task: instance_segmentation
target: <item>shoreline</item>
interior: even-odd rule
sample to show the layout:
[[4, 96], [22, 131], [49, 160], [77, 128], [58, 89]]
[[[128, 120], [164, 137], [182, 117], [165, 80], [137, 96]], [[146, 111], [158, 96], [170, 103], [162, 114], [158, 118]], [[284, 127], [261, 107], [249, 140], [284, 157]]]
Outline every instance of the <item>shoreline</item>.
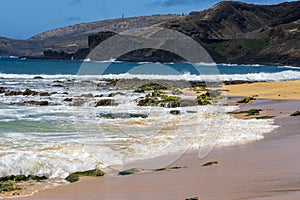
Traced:
[[[86, 198], [95, 199], [123, 199], [124, 194], [129, 199], [137, 199], [141, 197], [144, 199], [168, 199], [171, 191], [173, 199], [181, 199], [190, 198], [196, 196], [202, 199], [264, 199], [265, 196], [272, 196], [273, 192], [276, 196], [286, 194], [299, 197], [298, 182], [288, 178], [295, 173], [296, 166], [292, 166], [294, 171], [289, 171], [288, 163], [296, 162], [289, 155], [286, 160], [283, 156], [282, 161], [273, 155], [288, 155], [292, 149], [292, 153], [298, 152], [297, 142], [300, 143], [300, 136], [296, 135], [300, 127], [297, 123], [297, 117], [290, 117], [289, 114], [299, 108], [300, 110], [300, 101], [292, 95], [296, 93], [290, 93], [288, 96], [289, 100], [285, 99], [261, 99], [260, 94], [257, 100], [249, 104], [244, 104], [239, 107], [243, 110], [255, 108], [259, 108], [270, 112], [275, 115], [275, 125], [281, 125], [281, 127], [270, 133], [264, 134], [264, 139], [255, 141], [245, 144], [221, 147], [215, 147], [213, 150], [206, 158], [199, 160], [197, 151], [188, 151], [169, 167], [184, 167], [176, 170], [166, 170], [154, 172], [148, 172], [126, 176], [114, 176], [108, 175], [102, 178], [84, 178], [77, 183], [63, 185], [50, 189], [44, 189], [36, 193], [32, 196], [14, 198], [18, 199], [82, 199]], [[168, 155], [158, 158], [145, 160], [138, 162], [150, 169], [157, 167], [156, 163], [168, 160]], [[274, 169], [273, 165], [277, 165], [281, 166], [285, 163], [287, 164], [282, 168], [277, 167], [275, 171], [284, 171], [284, 174], [273, 173], [267, 170]], [[219, 161], [218, 165], [206, 167], [201, 167], [205, 162]], [[241, 97], [233, 97], [228, 99], [232, 105]], [[237, 85], [243, 90], [254, 83]], [[129, 169], [138, 166], [131, 164], [124, 166], [124, 169]], [[270, 178], [280, 176], [280, 185], [276, 185], [278, 180]], [[277, 187], [276, 191], [271, 190], [269, 183]], [[262, 188], [257, 188], [255, 183], [260, 182]], [[251, 96], [249, 93], [244, 93], [244, 97]], [[256, 172], [248, 174], [249, 169]], [[281, 148], [274, 150], [274, 145]], [[265, 153], [260, 156], [260, 150]], [[235, 192], [235, 187], [241, 188]], [[285, 184], [287, 188], [280, 188]], [[244, 192], [245, 188], [251, 192]], [[228, 85], [224, 87], [228, 90]], [[290, 142], [294, 143], [290, 146]], [[258, 194], [255, 190], [259, 190]], [[296, 191], [295, 195], [292, 191]], [[283, 147], [286, 148], [283, 152]], [[297, 165], [300, 166], [300, 161]], [[286, 138], [291, 137], [295, 139]], [[15, 199], [11, 197], [9, 199]]]
[[[271, 133], [266, 133], [264, 139], [245, 144], [226, 147], [216, 148], [204, 159], [198, 160], [198, 151], [191, 151], [187, 152], [174, 163], [170, 166], [175, 167], [187, 167], [181, 169], [137, 174], [126, 176], [114, 176], [108, 175], [102, 178], [85, 178], [76, 183], [64, 185], [51, 189], [42, 190], [32, 196], [17, 199], [25, 200], [30, 199], [137, 199], [141, 198], [146, 199], [184, 199], [198, 196], [201, 199], [256, 199], [260, 200], [289, 198], [287, 199], [296, 199], [300, 197], [300, 180], [298, 183], [296, 173], [300, 164], [294, 157], [300, 149], [297, 144], [300, 142], [300, 136], [296, 133], [300, 126], [298, 123], [298, 118], [286, 117], [282, 118], [275, 118], [276, 125], [282, 126]], [[259, 99], [252, 104], [245, 105], [242, 109], [247, 109], [254, 106], [268, 109], [272, 109], [280, 107], [291, 112], [295, 105], [300, 107], [300, 101], [288, 101], [268, 100], [273, 103], [271, 104]], [[203, 164], [211, 161], [219, 161], [218, 165], [206, 167], [202, 167]], [[149, 167], [155, 159], [142, 161], [141, 162]], [[126, 168], [134, 167], [129, 165]]]

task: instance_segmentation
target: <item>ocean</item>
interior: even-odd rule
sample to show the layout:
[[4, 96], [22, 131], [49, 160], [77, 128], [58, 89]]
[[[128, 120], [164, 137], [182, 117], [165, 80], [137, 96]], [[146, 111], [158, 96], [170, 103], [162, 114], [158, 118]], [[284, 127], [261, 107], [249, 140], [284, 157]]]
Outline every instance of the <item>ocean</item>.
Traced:
[[[165, 64], [155, 63], [101, 62], [58, 61], [34, 60], [23, 60], [8, 58], [0, 58], [0, 86], [6, 91], [24, 91], [28, 89], [35, 91], [36, 95], [10, 95], [0, 94], [0, 177], [20, 174], [46, 176], [52, 179], [63, 179], [71, 173], [97, 168], [101, 168], [105, 171], [109, 169], [119, 169], [125, 164], [137, 161], [166, 155], [181, 154], [192, 149], [196, 150], [204, 146], [223, 146], [246, 143], [255, 140], [263, 139], [263, 135], [277, 128], [272, 119], [248, 120], [236, 119], [226, 114], [226, 112], [236, 110], [239, 106], [223, 106], [225, 99], [213, 105], [201, 106], [190, 106], [179, 108], [174, 108], [154, 106], [138, 106], [137, 101], [149, 93], [136, 92], [138, 85], [133, 86], [123, 80], [142, 80], [142, 83], [153, 82], [161, 83], [161, 80], [177, 81], [178, 87], [189, 85], [189, 81], [219, 82], [236, 80], [255, 81], [273, 81], [300, 80], [300, 68], [289, 66], [236, 65], [224, 64], [211, 64], [169, 63]], [[96, 106], [98, 101], [109, 98], [113, 102], [117, 102], [115, 106]], [[188, 92], [176, 94], [182, 99], [194, 99]], [[169, 113], [173, 110], [178, 110], [181, 114], [176, 116]], [[46, 106], [33, 105], [42, 101], [47, 102]], [[157, 167], [164, 167], [171, 163], [159, 163]], [[120, 79], [116, 83], [111, 79]]]

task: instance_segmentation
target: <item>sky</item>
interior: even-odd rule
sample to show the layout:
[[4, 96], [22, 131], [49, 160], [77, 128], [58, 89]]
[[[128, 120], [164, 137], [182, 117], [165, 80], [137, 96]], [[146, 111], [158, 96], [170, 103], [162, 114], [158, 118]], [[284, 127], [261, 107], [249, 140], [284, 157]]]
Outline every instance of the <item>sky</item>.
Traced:
[[[123, 13], [125, 17], [130, 17], [157, 14], [186, 14], [192, 11], [199, 11], [207, 8], [221, 1], [219, 0], [1, 0], [0, 15], [0, 36], [18, 39], [26, 39], [35, 35], [52, 29], [80, 23], [107, 19], [120, 18]], [[247, 3], [264, 4], [276, 4], [288, 0], [239, 0]]]

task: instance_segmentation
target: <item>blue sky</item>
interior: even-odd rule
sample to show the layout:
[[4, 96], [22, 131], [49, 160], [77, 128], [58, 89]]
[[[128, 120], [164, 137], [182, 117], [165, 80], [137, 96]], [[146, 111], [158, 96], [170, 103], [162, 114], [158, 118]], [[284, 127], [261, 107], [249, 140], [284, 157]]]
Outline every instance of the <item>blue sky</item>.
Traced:
[[[94, 21], [105, 19], [120, 18], [124, 12], [125, 17], [139, 16], [143, 15], [177, 13], [188, 13], [192, 11], [198, 11], [207, 8], [220, 1], [221, 0], [1, 0], [0, 15], [0, 36], [3, 36], [12, 38], [25, 39], [42, 32], [56, 28], [79, 23]], [[280, 2], [284, 2], [284, 0], [240, 0], [247, 3], [268, 4], [275, 4]]]

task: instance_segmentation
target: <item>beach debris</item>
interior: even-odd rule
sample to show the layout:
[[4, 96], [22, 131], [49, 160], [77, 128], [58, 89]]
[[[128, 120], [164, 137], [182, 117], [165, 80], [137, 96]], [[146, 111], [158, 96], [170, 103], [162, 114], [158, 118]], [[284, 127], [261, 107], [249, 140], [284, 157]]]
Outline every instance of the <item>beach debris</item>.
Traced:
[[246, 104], [254, 100], [257, 100], [253, 97], [247, 97], [242, 99], [238, 101], [237, 102], [237, 103], [241, 103]]
[[96, 104], [95, 107], [104, 106], [117, 106], [118, 104], [116, 100], [112, 99], [101, 99], [103, 100], [99, 100]]
[[213, 162], [208, 162], [202, 165], [203, 166], [210, 166], [220, 164], [216, 161], [211, 161]]
[[79, 181], [80, 177], [87, 177], [85, 176], [94, 177], [101, 177], [105, 175], [105, 173], [99, 169], [96, 168], [96, 169], [80, 172], [76, 172], [71, 174], [65, 178], [65, 180], [72, 183], [75, 182]]
[[300, 111], [296, 111], [289, 116], [300, 116]]

